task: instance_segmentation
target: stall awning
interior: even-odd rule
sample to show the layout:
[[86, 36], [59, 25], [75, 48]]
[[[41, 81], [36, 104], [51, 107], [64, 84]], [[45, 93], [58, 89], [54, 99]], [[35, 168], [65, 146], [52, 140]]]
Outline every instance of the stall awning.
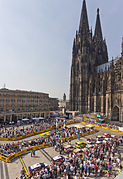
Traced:
[[29, 119], [25, 118], [23, 119], [21, 120], [23, 121], [29, 121]]
[[106, 119], [97, 119], [102, 122], [103, 121]]

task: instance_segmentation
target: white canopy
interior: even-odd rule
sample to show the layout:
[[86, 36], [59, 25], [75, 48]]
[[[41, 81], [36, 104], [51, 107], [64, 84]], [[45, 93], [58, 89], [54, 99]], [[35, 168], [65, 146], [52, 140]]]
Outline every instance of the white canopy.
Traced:
[[36, 120], [44, 120], [44, 118], [42, 117], [35, 118], [37, 117], [31, 119]]
[[23, 121], [29, 121], [29, 119], [28, 118], [24, 118], [24, 119], [21, 120]]
[[101, 142], [102, 141], [97, 141], [96, 144], [100, 144]]
[[123, 131], [123, 127], [119, 127], [119, 130], [122, 131]]
[[34, 120], [40, 120], [37, 118], [31, 118]]
[[73, 147], [70, 145], [65, 145], [64, 148], [67, 149]]
[[110, 140], [110, 138], [105, 138], [105, 140]]
[[102, 138], [102, 136], [97, 136], [97, 138]]
[[40, 117], [37, 119], [41, 120], [44, 120], [44, 117]]
[[42, 166], [41, 165], [40, 163], [37, 163], [31, 166], [30, 167], [31, 170], [33, 170]]
[[54, 159], [52, 160], [56, 161], [64, 158], [61, 156], [56, 156], [52, 158]]
[[74, 152], [75, 153], [81, 152], [83, 150], [79, 149], [75, 149]]
[[111, 135], [111, 137], [116, 137], [116, 135]]
[[94, 127], [93, 125], [89, 124], [85, 126], [89, 128]]

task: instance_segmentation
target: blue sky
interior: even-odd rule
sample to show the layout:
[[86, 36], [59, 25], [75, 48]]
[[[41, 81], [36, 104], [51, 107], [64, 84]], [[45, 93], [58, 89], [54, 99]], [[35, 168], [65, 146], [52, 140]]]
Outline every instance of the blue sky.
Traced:
[[[67, 99], [69, 96], [70, 68], [71, 64], [72, 45], [76, 30], [78, 30], [82, 3], [82, 0], [0, 0], [0, 87], [3, 87], [4, 83], [6, 84], [6, 88], [13, 89], [18, 89], [38, 91], [49, 93], [51, 97], [55, 97], [62, 98], [64, 91], [67, 95]], [[121, 39], [123, 35], [123, 22], [122, 18], [123, 14], [122, 10], [123, 8], [123, 0], [86, 0], [90, 28], [94, 29], [96, 18], [96, 9], [100, 7], [101, 22], [103, 31], [103, 35], [106, 39], [108, 47], [109, 59], [113, 57], [120, 56], [121, 50]]]

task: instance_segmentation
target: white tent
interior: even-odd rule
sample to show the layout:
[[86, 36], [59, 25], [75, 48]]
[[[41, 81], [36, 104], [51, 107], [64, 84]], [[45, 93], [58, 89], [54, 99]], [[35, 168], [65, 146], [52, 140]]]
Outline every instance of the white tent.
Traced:
[[28, 118], [24, 118], [24, 119], [21, 120], [23, 121], [29, 121], [29, 119]]
[[34, 120], [39, 120], [39, 118], [31, 118]]
[[123, 131], [123, 127], [119, 127], [119, 130], [122, 131]]
[[90, 124], [85, 126], [89, 128], [94, 127], [94, 126]]
[[37, 119], [41, 120], [44, 120], [44, 117], [40, 117]]
[[42, 117], [35, 118], [37, 117], [31, 119], [36, 120], [44, 120], [44, 118]]

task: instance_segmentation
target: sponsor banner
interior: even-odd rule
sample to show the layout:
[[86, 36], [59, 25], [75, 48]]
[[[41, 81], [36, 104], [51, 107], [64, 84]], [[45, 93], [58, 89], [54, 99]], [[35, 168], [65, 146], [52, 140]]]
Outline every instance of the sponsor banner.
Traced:
[[[94, 124], [91, 123], [91, 126], [92, 125], [96, 127], [101, 128], [112, 131], [116, 132], [123, 133], [123, 131], [122, 131], [115, 129], [110, 128], [101, 126]], [[86, 124], [90, 124], [90, 123], [80, 121], [81, 123]]]
[[49, 147], [52, 145], [49, 143], [45, 143], [47, 144], [42, 144], [38, 146], [34, 146], [27, 149], [24, 149], [24, 150], [14, 154], [8, 157], [6, 157], [7, 161], [7, 162], [12, 160], [13, 159], [22, 155], [28, 153], [32, 150], [37, 150], [45, 147]]
[[86, 121], [86, 114], [84, 114], [84, 118]]
[[[76, 136], [72, 136], [60, 139], [63, 141], [63, 142], [74, 139], [77, 139], [78, 137], [78, 135], [74, 135]], [[95, 130], [88, 132], [80, 134], [79, 133], [80, 137], [85, 136], [89, 134], [90, 134], [94, 133], [98, 131], [96, 128]]]
[[2, 155], [0, 155], [0, 160], [5, 161], [3, 162], [7, 162], [7, 157], [6, 157]]

